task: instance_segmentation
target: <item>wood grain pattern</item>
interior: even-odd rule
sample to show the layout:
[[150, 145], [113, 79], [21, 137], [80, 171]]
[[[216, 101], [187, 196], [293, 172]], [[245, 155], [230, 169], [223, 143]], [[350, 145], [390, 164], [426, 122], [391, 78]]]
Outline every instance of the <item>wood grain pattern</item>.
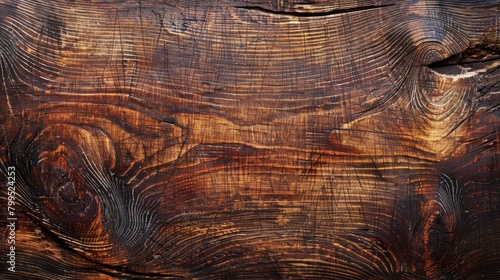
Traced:
[[[18, 220], [16, 273], [1, 270], [10, 279], [368, 279], [500, 279], [500, 75], [499, 0], [421, 0], [271, 1], [251, 0], [189, 1], [76, 1], [0, 0], [0, 157], [3, 186], [9, 166], [16, 166]], [[2, 189], [2, 231], [5, 235], [7, 192]], [[2, 264], [6, 255], [2, 241]]]

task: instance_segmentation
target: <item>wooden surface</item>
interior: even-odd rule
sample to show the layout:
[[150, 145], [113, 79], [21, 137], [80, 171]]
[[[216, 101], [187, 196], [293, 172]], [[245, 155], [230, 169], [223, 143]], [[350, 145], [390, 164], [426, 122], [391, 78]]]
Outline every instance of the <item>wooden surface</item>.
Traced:
[[[2, 273], [9, 279], [349, 279], [500, 279], [500, 115], [499, 30], [500, 2], [496, 0], [397, 0], [295, 1], [228, 0], [212, 1], [22, 1], [0, 0], [0, 167], [2, 175], [1, 246]], [[9, 166], [16, 168], [16, 273], [8, 271], [7, 171]]]

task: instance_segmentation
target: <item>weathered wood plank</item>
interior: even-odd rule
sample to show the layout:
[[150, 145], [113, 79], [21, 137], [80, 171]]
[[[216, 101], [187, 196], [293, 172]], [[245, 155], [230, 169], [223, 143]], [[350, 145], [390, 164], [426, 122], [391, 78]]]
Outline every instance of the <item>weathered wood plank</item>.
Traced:
[[[16, 272], [1, 271], [11, 278], [69, 279], [154, 278], [220, 279], [299, 278], [344, 279], [492, 279], [500, 277], [500, 145], [499, 0], [267, 1], [252, 0], [218, 1], [18, 1], [0, 0], [0, 156], [3, 185], [9, 185], [8, 166], [16, 168]], [[9, 212], [2, 210], [1, 224], [5, 238], [9, 235]], [[9, 193], [2, 188], [2, 208], [7, 209]], [[8, 242], [2, 242], [2, 261], [10, 250]]]

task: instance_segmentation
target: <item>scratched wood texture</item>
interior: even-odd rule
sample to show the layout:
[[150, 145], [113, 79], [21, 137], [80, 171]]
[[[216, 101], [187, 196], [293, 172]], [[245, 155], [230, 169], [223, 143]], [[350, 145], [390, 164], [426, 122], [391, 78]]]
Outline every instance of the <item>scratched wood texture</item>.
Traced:
[[[1, 243], [2, 277], [22, 279], [500, 279], [500, 81], [499, 30], [500, 4], [499, 0], [308, 0], [128, 1], [74, 1], [0, 0], [0, 156], [2, 179]], [[7, 272], [6, 185], [7, 166], [16, 167], [16, 273]]]

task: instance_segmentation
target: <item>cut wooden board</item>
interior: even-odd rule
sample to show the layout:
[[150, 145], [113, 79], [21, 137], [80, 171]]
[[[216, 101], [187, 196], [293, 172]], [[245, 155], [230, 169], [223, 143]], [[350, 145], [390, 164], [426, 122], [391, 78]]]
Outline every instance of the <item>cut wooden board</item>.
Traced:
[[[290, 279], [500, 279], [500, 83], [499, 28], [500, 4], [498, 0], [261, 1], [257, 0], [182, 1], [0, 1], [0, 156], [3, 187], [9, 185], [9, 171], [15, 170], [15, 214], [10, 216], [8, 188], [2, 188], [2, 273], [10, 279]], [[15, 215], [15, 272], [9, 271], [9, 224]]]

